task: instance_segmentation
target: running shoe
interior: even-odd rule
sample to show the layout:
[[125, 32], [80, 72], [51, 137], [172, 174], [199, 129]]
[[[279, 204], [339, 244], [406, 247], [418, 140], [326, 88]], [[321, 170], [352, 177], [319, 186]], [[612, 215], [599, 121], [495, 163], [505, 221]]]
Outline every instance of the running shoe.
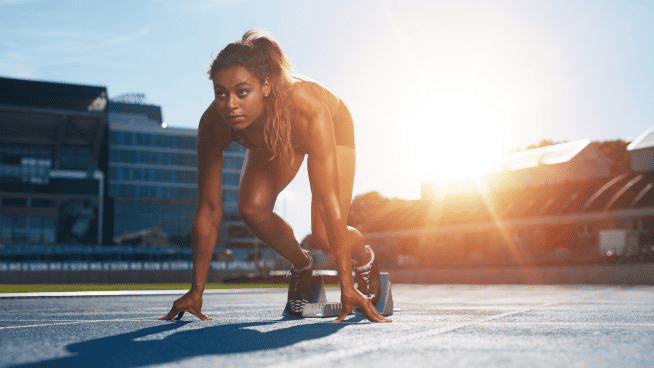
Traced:
[[368, 244], [366, 247], [371, 256], [371, 260], [364, 266], [354, 268], [357, 284], [357, 289], [363, 294], [370, 299], [374, 307], [381, 297], [381, 283], [378, 262], [375, 262], [375, 254]]
[[313, 259], [309, 253], [305, 251], [310, 260], [310, 265], [297, 271], [294, 266], [291, 266], [291, 270], [289, 272], [290, 279], [288, 293], [288, 300], [284, 312], [285, 315], [296, 317], [302, 317], [302, 311], [305, 304], [309, 303], [311, 294], [311, 285], [314, 263]]

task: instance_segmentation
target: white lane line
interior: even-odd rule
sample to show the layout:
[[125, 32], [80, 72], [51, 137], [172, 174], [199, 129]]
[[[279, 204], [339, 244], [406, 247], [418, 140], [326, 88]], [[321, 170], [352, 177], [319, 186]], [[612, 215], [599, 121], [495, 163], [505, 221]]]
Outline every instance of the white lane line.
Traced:
[[[58, 308], [33, 310], [29, 310], [30, 313], [55, 313], [59, 315], [91, 315], [114, 314], [126, 314], [125, 310], [111, 311], [97, 311], [97, 308], [92, 312], [67, 312], [71, 308], [58, 307]], [[259, 307], [268, 307], [279, 306], [279, 303], [256, 303], [254, 304], [221, 304], [204, 307], [218, 310], [221, 309], [231, 309], [235, 307], [242, 308], [252, 308], [259, 311]], [[170, 309], [169, 305], [164, 307], [138, 308], [136, 313], [143, 311], [164, 311], [168, 312]], [[17, 313], [24, 314], [26, 310], [18, 309], [13, 309], [11, 310], [3, 310], [2, 313]], [[283, 307], [278, 307], [282, 309], [283, 311]]]
[[617, 326], [615, 327], [626, 326], [641, 326], [654, 327], [654, 323], [633, 323], [611, 322], [492, 322], [485, 325], [546, 325], [544, 326], [550, 325], [567, 326], [565, 325], [584, 326], [589, 326], [608, 327]]
[[[564, 299], [538, 305], [530, 308], [526, 308], [487, 317], [478, 320], [462, 323], [458, 323], [448, 327], [444, 327], [420, 332], [408, 335], [377, 341], [366, 346], [351, 347], [346, 350], [338, 350], [323, 354], [319, 354], [305, 358], [282, 362], [269, 367], [308, 367], [322, 365], [328, 362], [333, 362], [347, 358], [379, 350], [383, 350], [395, 346], [412, 341], [420, 340], [432, 337], [470, 326], [511, 316], [563, 303], [576, 298], [570, 297]], [[614, 291], [614, 289], [595, 292], [585, 295], [580, 299], [585, 299], [598, 294], [607, 294]]]
[[75, 322], [49, 323], [47, 324], [21, 325], [23, 326], [12, 326], [0, 327], [0, 330], [11, 329], [31, 328], [36, 327], [40, 327], [62, 325], [78, 324], [89, 323], [114, 322], [129, 321], [136, 321], [149, 320], [155, 317], [138, 317], [140, 318], [122, 319], [100, 320], [77, 321]]
[[[158, 321], [158, 318], [162, 315], [155, 315], [157, 316], [140, 317], [121, 319], [86, 320], [82, 321], [78, 320], [42, 320], [45, 322], [57, 321], [57, 323], [50, 323], [36, 324], [17, 326], [10, 326], [0, 327], [0, 330], [9, 329], [32, 328], [60, 325], [80, 324], [87, 323], [115, 322], [126, 321], [140, 321], [147, 320]], [[205, 311], [205, 315], [212, 316], [227, 314], [227, 311]], [[280, 308], [258, 308], [260, 309], [250, 310], [247, 312], [260, 311], [268, 311], [283, 310]], [[0, 322], [37, 322], [40, 320], [0, 320]], [[187, 315], [191, 316], [188, 312]], [[167, 312], [169, 309], [165, 309]], [[97, 314], [103, 314], [102, 312]]]
[[[136, 295], [173, 295], [186, 294], [189, 290], [129, 290], [125, 291], [85, 291], [63, 292], [40, 292], [18, 293], [0, 293], [0, 298], [21, 298], [44, 297], [69, 297], [92, 296], [120, 296], [127, 295], [131, 296]], [[287, 292], [287, 288], [243, 288], [241, 289], [209, 289], [204, 291], [204, 294], [230, 294], [253, 293], [266, 293]]]
[[[77, 323], [84, 322], [79, 319], [37, 319], [39, 318], [31, 319], [6, 319], [0, 318], [0, 323], [5, 322], [69, 322], [73, 322]], [[232, 311], [208, 310], [209, 311], [203, 310], [204, 313], [210, 316], [213, 315], [230, 313]], [[261, 308], [253, 311], [247, 311], [250, 312], [282, 310], [284, 309], [280, 308]], [[149, 317], [134, 317], [133, 320], [151, 318]], [[67, 313], [68, 315], [79, 316], [84, 314]], [[90, 315], [108, 314], [109, 313], [94, 313]], [[161, 311], [166, 313], [171, 309], [167, 308], [167, 309]], [[145, 313], [129, 313], [132, 314], [147, 314]], [[117, 319], [112, 319], [111, 321], [117, 321]], [[126, 314], [125, 312], [121, 312], [122, 314]], [[62, 315], [61, 313], [57, 313], [58, 315]], [[157, 314], [158, 317], [162, 315]], [[91, 321], [97, 321], [95, 320], [88, 320]]]

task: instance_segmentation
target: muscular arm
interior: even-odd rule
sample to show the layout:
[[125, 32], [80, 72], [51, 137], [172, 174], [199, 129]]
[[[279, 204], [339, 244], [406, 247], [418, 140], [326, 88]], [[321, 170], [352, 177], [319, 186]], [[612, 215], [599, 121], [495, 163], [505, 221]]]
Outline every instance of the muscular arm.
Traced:
[[355, 292], [351, 268], [351, 250], [347, 228], [347, 213], [342, 213], [340, 202], [338, 165], [337, 154], [332, 121], [332, 117], [327, 104], [309, 90], [300, 90], [295, 93], [295, 99], [298, 104], [299, 119], [304, 127], [309, 142], [307, 167], [312, 191], [312, 195], [315, 199], [325, 226], [329, 244], [335, 259], [341, 287], [343, 291]]
[[203, 115], [198, 130], [198, 202], [192, 227], [193, 237], [193, 276], [191, 292], [202, 294], [204, 290], [207, 275], [214, 249], [222, 215], [221, 181], [222, 179], [223, 151], [231, 141], [230, 136], [217, 119], [221, 119], [212, 104]]
[[221, 205], [221, 188], [223, 151], [231, 141], [231, 136], [225, 132], [225, 127], [212, 103], [202, 116], [198, 131], [198, 179], [199, 197], [192, 228], [193, 238], [193, 276], [191, 289], [184, 295], [176, 300], [168, 313], [159, 320], [181, 319], [186, 310], [203, 320], [212, 320], [202, 313], [202, 295], [204, 291], [208, 270], [211, 262], [222, 214]]

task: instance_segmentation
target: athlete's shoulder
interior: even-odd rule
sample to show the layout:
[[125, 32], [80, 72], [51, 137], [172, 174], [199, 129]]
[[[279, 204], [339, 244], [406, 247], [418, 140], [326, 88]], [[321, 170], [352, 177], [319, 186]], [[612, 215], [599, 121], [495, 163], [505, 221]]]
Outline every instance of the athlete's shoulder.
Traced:
[[327, 88], [315, 81], [307, 77], [301, 76], [294, 76], [294, 82], [292, 86], [292, 98], [299, 113], [312, 113], [326, 106], [331, 110], [332, 105], [337, 104], [338, 100]]
[[215, 99], [207, 108], [204, 112], [200, 120], [198, 130], [198, 139], [207, 139], [217, 143], [221, 142], [225, 145], [228, 145], [231, 140], [231, 136], [229, 127], [224, 121], [218, 112], [215, 105]]
[[215, 100], [213, 100], [209, 106], [206, 109], [202, 115], [201, 119], [200, 120], [200, 125], [213, 123], [214, 122], [222, 120], [216, 108], [215, 104]]

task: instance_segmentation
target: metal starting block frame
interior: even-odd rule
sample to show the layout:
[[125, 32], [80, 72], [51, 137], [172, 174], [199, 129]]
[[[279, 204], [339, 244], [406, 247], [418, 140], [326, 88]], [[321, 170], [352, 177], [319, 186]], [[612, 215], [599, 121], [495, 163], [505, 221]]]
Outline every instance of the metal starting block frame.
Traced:
[[[312, 276], [311, 293], [311, 301], [303, 307], [302, 317], [309, 318], [317, 318], [336, 317], [340, 315], [342, 311], [342, 304], [339, 302], [327, 302], [322, 276]], [[381, 298], [375, 306], [376, 310], [383, 316], [388, 316], [393, 314], [393, 302], [391, 285], [387, 272], [380, 273], [381, 289]], [[357, 315], [361, 312], [355, 310]], [[284, 315], [287, 315], [285, 310]], [[354, 312], [350, 314], [356, 314]]]

